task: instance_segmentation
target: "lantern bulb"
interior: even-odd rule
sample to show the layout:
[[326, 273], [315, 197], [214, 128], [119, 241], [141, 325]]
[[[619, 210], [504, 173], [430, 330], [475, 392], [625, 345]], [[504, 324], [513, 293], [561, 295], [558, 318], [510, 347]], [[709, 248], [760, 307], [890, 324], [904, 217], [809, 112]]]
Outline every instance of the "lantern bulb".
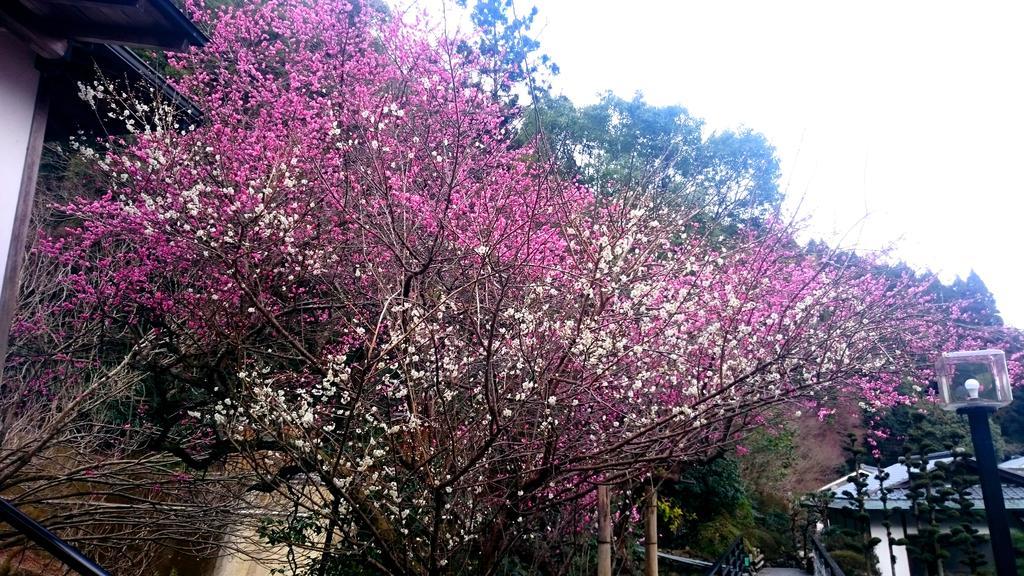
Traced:
[[964, 386], [970, 400], [975, 400], [979, 398], [980, 382], [977, 380], [972, 378], [965, 381]]

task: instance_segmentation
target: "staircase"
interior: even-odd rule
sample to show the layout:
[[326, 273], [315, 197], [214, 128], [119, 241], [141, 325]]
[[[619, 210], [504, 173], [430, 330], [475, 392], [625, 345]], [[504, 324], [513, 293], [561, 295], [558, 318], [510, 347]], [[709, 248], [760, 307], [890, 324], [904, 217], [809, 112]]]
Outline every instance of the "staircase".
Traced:
[[[701, 570], [705, 576], [811, 576], [802, 570], [793, 568], [764, 567], [764, 555], [755, 548], [748, 548], [741, 538], [737, 538], [723, 554], [713, 563], [701, 560], [674, 555], [662, 552], [658, 552], [659, 559], [674, 563], [696, 573]], [[819, 574], [815, 576], [844, 576], [841, 571]]]

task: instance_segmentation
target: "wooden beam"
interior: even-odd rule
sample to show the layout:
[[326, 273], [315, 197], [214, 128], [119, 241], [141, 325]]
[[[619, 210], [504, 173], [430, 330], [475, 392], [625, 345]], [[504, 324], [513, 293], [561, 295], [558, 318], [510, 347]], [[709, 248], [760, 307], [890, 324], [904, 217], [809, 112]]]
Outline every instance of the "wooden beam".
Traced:
[[134, 7], [139, 5], [140, 0], [47, 0], [48, 3], [53, 4], [76, 5], [87, 4], [110, 5], [125, 7]]
[[180, 52], [188, 48], [188, 42], [184, 36], [161, 30], [155, 27], [145, 28], [138, 28], [126, 26], [117, 27], [91, 24], [81, 25], [74, 25], [68, 22], [59, 22], [54, 25], [56, 32], [82, 42], [123, 45], [145, 48], [157, 48], [169, 51]]
[[[50, 95], [46, 79], [41, 77], [37, 90], [21, 181], [5, 268], [2, 287], [0, 291], [0, 369], [6, 364], [7, 349], [11, 323], [17, 306], [21, 268], [32, 209], [47, 121]], [[2, 370], [0, 370], [0, 384], [2, 384]]]
[[66, 39], [51, 37], [23, 24], [14, 16], [0, 9], [0, 27], [5, 29], [24, 42], [41, 57], [47, 59], [56, 59], [61, 58], [68, 52], [68, 43]]
[[[58, 51], [63, 55], [68, 40], [106, 44], [115, 44], [180, 51], [191, 45], [204, 45], [208, 38], [169, 0], [93, 0], [89, 2], [77, 1], [53, 4], [52, 0], [37, 5], [29, 0], [16, 1], [10, 0], [0, 4], [0, 22], [21, 37], [45, 58], [55, 58]], [[60, 41], [64, 43], [61, 51]]]

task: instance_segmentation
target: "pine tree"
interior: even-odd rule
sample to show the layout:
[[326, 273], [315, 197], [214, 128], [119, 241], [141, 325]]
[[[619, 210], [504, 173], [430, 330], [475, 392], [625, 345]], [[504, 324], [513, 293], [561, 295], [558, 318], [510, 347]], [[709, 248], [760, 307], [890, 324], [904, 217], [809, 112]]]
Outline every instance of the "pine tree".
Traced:
[[975, 510], [971, 495], [972, 488], [978, 484], [978, 477], [969, 469], [967, 452], [963, 450], [953, 450], [953, 460], [948, 469], [949, 475], [948, 479], [950, 486], [954, 493], [954, 502], [957, 508], [953, 513], [957, 521], [957, 525], [950, 530], [950, 543], [961, 550], [964, 564], [969, 568], [970, 574], [975, 575], [981, 574], [981, 569], [987, 562], [979, 547], [987, 539], [974, 526], [974, 521], [979, 518], [979, 512]]
[[844, 490], [841, 494], [850, 500], [852, 507], [856, 510], [855, 519], [855, 528], [847, 533], [856, 544], [856, 551], [863, 556], [865, 568], [869, 576], [876, 574], [876, 565], [874, 549], [881, 540], [871, 535], [871, 520], [866, 508], [866, 502], [869, 496], [868, 488], [870, 475], [860, 468], [865, 450], [858, 444], [856, 435], [850, 433], [848, 437], [846, 449], [850, 454], [853, 461], [854, 471], [847, 479], [854, 487], [854, 491]]
[[929, 466], [930, 460], [928, 456], [915, 454], [914, 447], [920, 447], [920, 443], [908, 443], [905, 456], [900, 460], [907, 468], [910, 481], [910, 488], [908, 492], [917, 529], [916, 534], [910, 534], [896, 543], [906, 545], [910, 556], [924, 562], [928, 576], [944, 576], [943, 561], [950, 556], [946, 546], [951, 538], [949, 532], [943, 530], [943, 520], [948, 517], [948, 501], [954, 493], [946, 483], [946, 464], [938, 463], [934, 466]]
[[888, 504], [889, 500], [889, 496], [893, 491], [891, 487], [885, 483], [890, 479], [890, 475], [882, 465], [880, 458], [876, 456], [875, 462], [877, 471], [874, 477], [878, 483], [879, 499], [882, 505], [882, 524], [885, 529], [886, 533], [888, 560], [891, 569], [891, 573], [895, 574], [897, 561], [894, 551], [895, 540], [893, 536], [892, 529], [891, 511]]

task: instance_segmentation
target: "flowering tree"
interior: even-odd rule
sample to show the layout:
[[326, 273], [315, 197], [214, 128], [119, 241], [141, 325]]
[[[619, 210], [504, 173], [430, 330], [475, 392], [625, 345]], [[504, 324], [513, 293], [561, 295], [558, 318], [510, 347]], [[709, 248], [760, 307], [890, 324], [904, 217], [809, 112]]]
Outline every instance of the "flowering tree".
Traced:
[[[934, 317], [912, 278], [881, 278], [847, 257], [802, 252], [786, 226], [771, 222], [724, 242], [705, 237], [715, 227], [689, 212], [663, 209], [640, 190], [603, 197], [562, 178], [526, 149], [512, 149], [502, 121], [510, 112], [496, 102], [470, 43], [432, 31], [414, 18], [332, 0], [270, 0], [195, 16], [213, 29], [210, 45], [172, 62], [184, 72], [179, 86], [207, 112], [206, 124], [182, 128], [162, 111], [128, 102], [117, 111], [137, 128], [132, 138], [81, 152], [103, 172], [95, 193], [68, 200], [37, 250], [65, 269], [59, 315], [71, 326], [93, 325], [104, 334], [97, 367], [144, 346], [131, 360], [147, 402], [143, 416], [149, 449], [171, 453], [192, 469], [243, 470], [258, 477], [247, 488], [278, 495], [268, 503], [291, 521], [265, 521], [260, 532], [308, 551], [299, 562], [323, 575], [352, 558], [393, 574], [493, 573], [524, 535], [580, 530], [595, 486], [639, 480], [657, 465], [694, 458], [734, 442], [763, 421], [767, 410], [801, 405], [825, 388], [844, 387], [874, 405], [897, 401], [896, 384], [914, 366], [915, 336]], [[82, 89], [101, 109], [121, 97], [101, 85]], [[18, 329], [23, 340], [42, 329], [29, 318]]]
[[[0, 491], [4, 498], [90, 555], [115, 574], [164, 573], [179, 561], [212, 556], [225, 546], [225, 536], [244, 510], [245, 488], [259, 479], [241, 470], [221, 469], [213, 475], [183, 468], [179, 457], [151, 447], [156, 438], [146, 422], [151, 401], [145, 396], [143, 367], [150, 362], [152, 327], [144, 328], [129, 339], [118, 332], [124, 328], [100, 314], [74, 314], [73, 294], [66, 285], [75, 265], [31, 250], [25, 262], [18, 312], [12, 331], [12, 346], [0, 389]], [[57, 559], [26, 547], [25, 536], [5, 525], [0, 533], [5, 566], [17, 571], [19, 567], [46, 573], [60, 570]], [[89, 174], [95, 168], [85, 163], [85, 173], [69, 165], [60, 167], [63, 178], [46, 178], [40, 197], [48, 200], [36, 207], [33, 223], [57, 221], [46, 204], [64, 195], [88, 190]], [[59, 165], [60, 153], [48, 156], [52, 166]]]

